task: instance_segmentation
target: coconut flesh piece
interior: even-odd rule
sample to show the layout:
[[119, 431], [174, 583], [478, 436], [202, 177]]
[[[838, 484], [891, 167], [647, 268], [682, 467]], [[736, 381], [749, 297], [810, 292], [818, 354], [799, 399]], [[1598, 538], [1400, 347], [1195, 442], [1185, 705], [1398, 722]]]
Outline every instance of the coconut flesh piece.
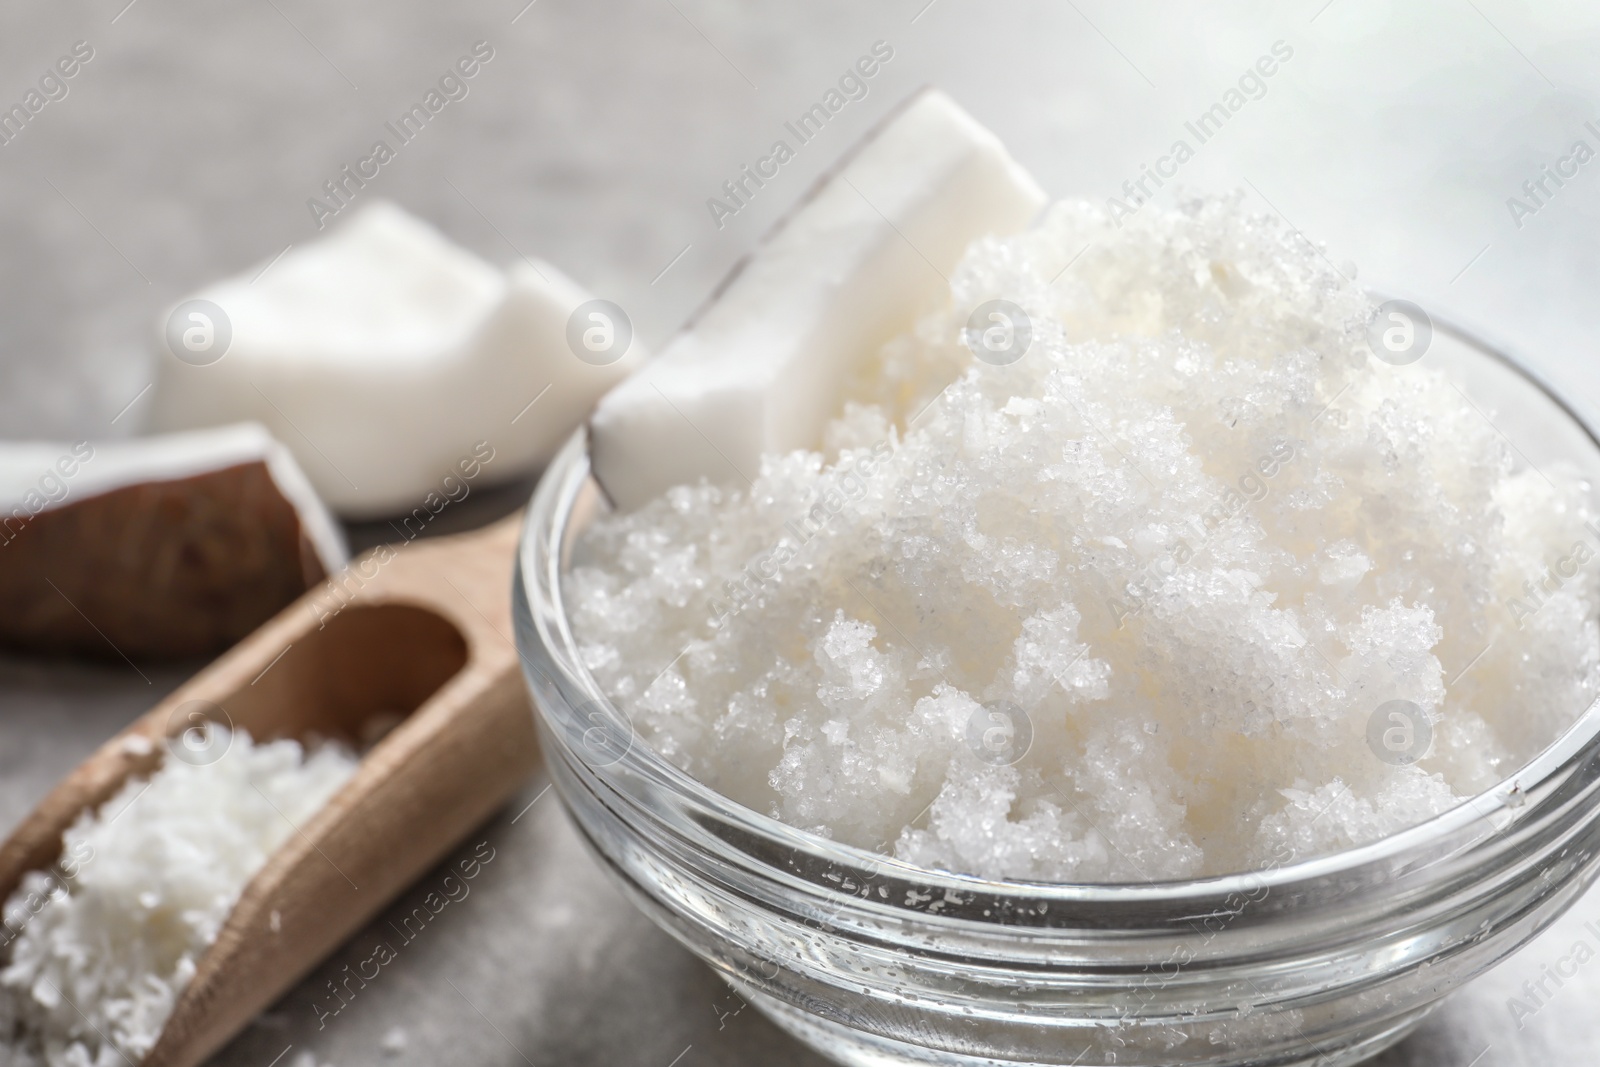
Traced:
[[368, 520], [414, 509], [480, 440], [496, 449], [495, 479], [509, 480], [538, 469], [586, 415], [594, 400], [642, 359], [643, 347], [634, 341], [612, 363], [588, 353], [581, 359], [568, 344], [568, 321], [591, 295], [548, 263], [525, 260], [506, 272], [490, 265], [391, 203], [371, 202], [323, 238], [293, 249], [276, 262], [204, 288], [190, 297], [220, 308], [231, 336], [218, 359], [180, 358], [171, 350], [164, 317], [151, 429], [178, 430], [242, 420], [260, 421], [292, 449], [320, 496], [342, 517]]
[[257, 423], [114, 442], [0, 444], [0, 645], [22, 650], [116, 656], [182, 657], [215, 653], [235, 643], [311, 586], [345, 566], [348, 557], [341, 530], [315, 493], [290, 452]]
[[946, 297], [949, 275], [970, 243], [987, 235], [1011, 235], [1025, 228], [1046, 202], [1043, 192], [993, 135], [942, 93], [923, 90], [865, 139], [735, 272], [698, 316], [650, 365], [603, 397], [592, 418], [590, 444], [595, 475], [615, 505], [630, 511], [675, 485], [699, 481], [742, 484], [758, 475], [761, 455], [817, 446], [850, 372]]

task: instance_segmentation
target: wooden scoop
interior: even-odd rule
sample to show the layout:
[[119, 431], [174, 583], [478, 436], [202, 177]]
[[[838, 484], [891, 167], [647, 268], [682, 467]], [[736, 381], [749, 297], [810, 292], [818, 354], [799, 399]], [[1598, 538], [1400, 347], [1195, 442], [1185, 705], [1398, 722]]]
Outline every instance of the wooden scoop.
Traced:
[[518, 519], [514, 516], [476, 533], [378, 548], [286, 609], [101, 748], [55, 788], [0, 847], [0, 900], [12, 894], [26, 872], [50, 866], [60, 855], [63, 831], [85, 810], [106, 802], [130, 777], [147, 777], [196, 722], [195, 715], [230, 722], [256, 739], [337, 737], [356, 743], [384, 715], [405, 718], [365, 754], [353, 775], [318, 814], [298, 827], [248, 884], [141, 1067], [190, 1067], [203, 1061], [377, 913], [503, 803], [536, 767], [537, 753], [531, 710], [511, 640], [510, 585]]

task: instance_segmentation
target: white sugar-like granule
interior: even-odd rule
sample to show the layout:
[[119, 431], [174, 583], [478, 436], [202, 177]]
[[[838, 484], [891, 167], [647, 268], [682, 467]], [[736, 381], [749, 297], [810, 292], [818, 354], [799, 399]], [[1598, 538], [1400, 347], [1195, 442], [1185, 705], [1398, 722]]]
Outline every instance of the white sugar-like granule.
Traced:
[[292, 739], [254, 745], [246, 732], [208, 725], [205, 752], [223, 751], [222, 757], [201, 765], [170, 757], [148, 781], [132, 780], [95, 812], [85, 813], [63, 835], [63, 859], [54, 872], [31, 872], [5, 905], [6, 934], [12, 939], [0, 975], [0, 1061], [13, 1067], [125, 1067], [148, 1053], [204, 952], [216, 937], [243, 889], [272, 853], [312, 817], [356, 769], [356, 756], [337, 744], [323, 744], [308, 754]]
[[[1439, 368], [1378, 362], [1365, 343], [1371, 301], [1301, 238], [1229, 199], [1195, 199], [1167, 213], [1150, 206], [1118, 228], [1087, 204], [1058, 204], [1032, 232], [974, 246], [951, 282], [951, 302], [861, 370], [821, 452], [767, 457], [755, 485], [678, 487], [633, 514], [605, 516], [583, 535], [564, 591], [588, 668], [632, 719], [643, 742], [728, 797], [796, 826], [930, 867], [1002, 878], [1134, 882], [1259, 868], [1371, 841], [1434, 816], [1500, 780], [1557, 736], [1600, 692], [1600, 530], [1589, 485], [1548, 463], [1534, 470]], [[1006, 366], [976, 360], [961, 338], [972, 308], [996, 297], [1021, 306], [1032, 329], [1026, 354]]]
[[385, 1056], [396, 1056], [404, 1052], [408, 1046], [409, 1040], [407, 1032], [403, 1027], [395, 1026], [387, 1030], [382, 1039], [380, 1047]]

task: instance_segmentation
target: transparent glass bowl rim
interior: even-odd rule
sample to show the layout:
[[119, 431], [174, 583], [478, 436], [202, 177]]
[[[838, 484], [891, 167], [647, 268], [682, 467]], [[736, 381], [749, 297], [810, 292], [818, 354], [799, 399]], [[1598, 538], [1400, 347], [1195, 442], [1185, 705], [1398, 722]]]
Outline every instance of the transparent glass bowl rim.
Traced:
[[[1387, 869], [1414, 852], [1437, 854], [1437, 845], [1462, 835], [1494, 813], [1511, 809], [1519, 826], [1537, 821], [1542, 814], [1538, 788], [1600, 753], [1600, 699], [1585, 709], [1563, 733], [1516, 771], [1481, 793], [1428, 821], [1368, 844], [1274, 867], [1194, 879], [1112, 883], [1059, 883], [985, 878], [922, 867], [799, 829], [741, 804], [687, 774], [645, 744], [581, 662], [564, 603], [560, 569], [578, 496], [591, 481], [586, 427], [571, 436], [547, 468], [528, 507], [519, 545], [514, 595], [526, 598], [533, 631], [545, 646], [545, 660], [564, 678], [563, 690], [581, 693], [589, 705], [628, 730], [632, 742], [617, 761], [596, 767], [567, 745], [568, 753], [606, 781], [621, 769], [655, 782], [752, 837], [843, 867], [893, 872], [921, 886], [1050, 904], [1170, 904], [1314, 884], [1366, 868]], [[1434, 316], [1432, 326], [1496, 360], [1524, 378], [1582, 429], [1591, 444], [1600, 451], [1600, 429], [1563, 398], [1561, 391], [1505, 347], [1485, 341], [1483, 335]]]

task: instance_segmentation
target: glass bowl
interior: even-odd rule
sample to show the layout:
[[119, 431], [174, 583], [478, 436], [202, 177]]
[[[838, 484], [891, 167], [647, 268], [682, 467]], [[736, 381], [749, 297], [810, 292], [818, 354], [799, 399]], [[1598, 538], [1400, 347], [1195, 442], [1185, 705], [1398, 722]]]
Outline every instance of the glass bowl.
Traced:
[[[591, 475], [582, 431], [551, 465], [530, 504], [515, 577], [516, 636], [535, 701], [543, 751], [558, 793], [588, 842], [641, 908], [776, 1023], [829, 1057], [847, 1064], [1275, 1065], [1356, 1063], [1400, 1039], [1450, 992], [1513, 953], [1557, 918], [1594, 880], [1600, 843], [1600, 703], [1585, 710], [1565, 733], [1506, 782], [1435, 819], [1367, 846], [1262, 871], [1189, 881], [1104, 885], [996, 881], [926, 870], [801, 831], [733, 802], [678, 770], [636, 738], [626, 716], [607, 700], [581, 662], [563, 603], [562, 576], [575, 534], [607, 506]], [[1600, 450], [1592, 429], [1521, 364], [1440, 322], [1427, 359], [1441, 363], [1529, 463], [1567, 462], [1600, 481]]]

